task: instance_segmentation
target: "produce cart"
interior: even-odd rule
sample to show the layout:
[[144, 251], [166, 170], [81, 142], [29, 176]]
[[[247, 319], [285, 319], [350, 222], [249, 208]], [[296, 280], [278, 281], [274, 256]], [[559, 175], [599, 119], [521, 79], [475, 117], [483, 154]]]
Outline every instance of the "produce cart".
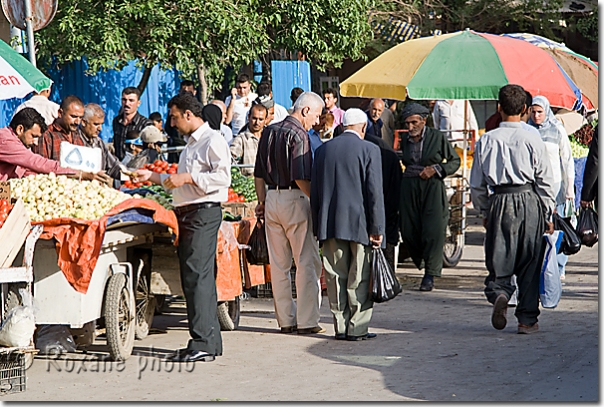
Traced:
[[[15, 204], [0, 229], [0, 280], [0, 303], [2, 311], [0, 317], [2, 324], [6, 322], [9, 314], [12, 309], [23, 304], [19, 288], [31, 294], [31, 285], [33, 281], [33, 248], [41, 233], [41, 227], [36, 226], [32, 228], [22, 201], [18, 200]], [[28, 346], [10, 347], [0, 347], [0, 395], [26, 391], [26, 370], [33, 362], [33, 356], [37, 352], [33, 345], [33, 336]], [[14, 263], [19, 263], [15, 267]]]

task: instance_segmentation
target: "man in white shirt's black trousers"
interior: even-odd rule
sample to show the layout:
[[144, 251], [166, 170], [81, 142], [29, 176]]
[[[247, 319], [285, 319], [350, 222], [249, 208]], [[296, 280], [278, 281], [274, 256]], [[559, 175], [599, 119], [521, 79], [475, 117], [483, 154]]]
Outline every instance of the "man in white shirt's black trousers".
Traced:
[[[178, 173], [173, 175], [164, 174], [160, 175], [146, 170], [137, 170], [138, 180], [150, 180], [172, 191], [174, 204], [179, 226], [179, 238], [178, 255], [180, 260], [181, 280], [186, 301], [189, 330], [191, 336], [187, 348], [176, 351], [172, 359], [179, 362], [194, 361], [211, 361], [222, 354], [222, 342], [217, 313], [217, 297], [214, 271], [217, 243], [217, 237], [222, 218], [220, 202], [228, 201], [228, 188], [231, 182], [230, 169], [231, 158], [228, 145], [219, 131], [212, 130], [202, 118], [202, 108], [198, 101], [190, 94], [182, 94], [174, 97], [168, 104], [171, 123], [181, 134], [185, 135], [186, 146], [179, 159]], [[220, 109], [214, 105], [207, 105], [204, 109]]]

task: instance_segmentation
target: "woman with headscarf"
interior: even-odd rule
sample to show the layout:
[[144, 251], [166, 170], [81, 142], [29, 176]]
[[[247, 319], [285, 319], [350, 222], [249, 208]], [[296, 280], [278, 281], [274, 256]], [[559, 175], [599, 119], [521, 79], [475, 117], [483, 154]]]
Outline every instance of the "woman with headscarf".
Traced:
[[[543, 96], [537, 96], [533, 98], [530, 117], [528, 124], [533, 126], [538, 130], [545, 145], [547, 154], [553, 170], [555, 186], [554, 187], [557, 194], [556, 203], [556, 210], [564, 218], [564, 208], [566, 200], [575, 200], [574, 186], [575, 170], [570, 141], [562, 123], [555, 117], [547, 98]], [[565, 275], [565, 266], [568, 258], [565, 254], [561, 253], [557, 256], [561, 277], [562, 279]]]
[[412, 102], [403, 109], [401, 116], [404, 126], [410, 131], [401, 139], [402, 160], [405, 170], [402, 175], [400, 207], [400, 220], [402, 240], [418, 270], [425, 267], [425, 273], [420, 286], [420, 291], [431, 291], [434, 286], [433, 276], [440, 277], [442, 270], [445, 233], [449, 215], [449, 204], [443, 179], [458, 170], [461, 160], [444, 134], [439, 131], [426, 126], [426, 120], [430, 113], [427, 108]]
[[223, 115], [222, 114], [222, 110], [217, 106], [213, 104], [209, 104], [204, 106], [202, 110], [202, 119], [209, 124], [211, 129], [220, 131], [221, 124]]

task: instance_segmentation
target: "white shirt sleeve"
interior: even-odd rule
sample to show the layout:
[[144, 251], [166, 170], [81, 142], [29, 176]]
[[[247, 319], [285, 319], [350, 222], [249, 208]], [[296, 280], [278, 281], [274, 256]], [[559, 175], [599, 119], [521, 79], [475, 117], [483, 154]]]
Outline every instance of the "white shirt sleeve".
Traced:
[[231, 182], [231, 155], [227, 143], [223, 143], [213, 139], [208, 148], [206, 158], [211, 168], [211, 172], [197, 172], [191, 173], [192, 180], [199, 188], [203, 193], [208, 194], [215, 193], [221, 189], [228, 188]]

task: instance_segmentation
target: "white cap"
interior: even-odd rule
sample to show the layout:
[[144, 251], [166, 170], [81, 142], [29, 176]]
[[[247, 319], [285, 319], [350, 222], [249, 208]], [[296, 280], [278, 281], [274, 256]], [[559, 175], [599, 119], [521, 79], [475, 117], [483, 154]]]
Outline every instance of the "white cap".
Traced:
[[165, 142], [166, 138], [159, 129], [152, 125], [149, 125], [143, 129], [140, 133], [140, 139], [145, 143], [152, 143]]
[[343, 127], [349, 126], [353, 125], [367, 122], [367, 117], [366, 113], [361, 110], [357, 108], [349, 108], [344, 114], [342, 122]]

